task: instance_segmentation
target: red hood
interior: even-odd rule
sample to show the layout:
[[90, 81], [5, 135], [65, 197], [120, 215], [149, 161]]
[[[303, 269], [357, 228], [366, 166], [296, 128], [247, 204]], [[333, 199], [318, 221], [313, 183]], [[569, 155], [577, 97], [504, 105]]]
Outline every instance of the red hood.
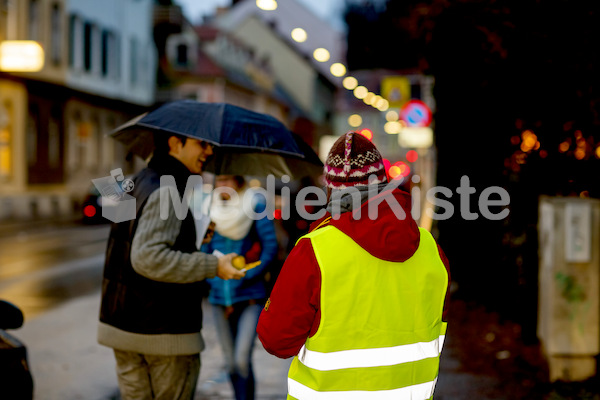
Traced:
[[[362, 205], [361, 210], [361, 216], [357, 221], [353, 217], [354, 212], [343, 212], [338, 220], [333, 219], [326, 225], [331, 225], [339, 229], [372, 255], [383, 260], [398, 262], [403, 262], [410, 258], [418, 248], [420, 237], [419, 229], [410, 212], [411, 208], [411, 199], [409, 194], [399, 189], [391, 191], [385, 191]], [[389, 196], [396, 200], [406, 215], [405, 219], [399, 219], [394, 213], [388, 202], [384, 200], [378, 204], [378, 217], [374, 220], [369, 219], [368, 212], [368, 202], [378, 201], [382, 196]], [[310, 231], [314, 229], [331, 215], [327, 215], [311, 224]]]

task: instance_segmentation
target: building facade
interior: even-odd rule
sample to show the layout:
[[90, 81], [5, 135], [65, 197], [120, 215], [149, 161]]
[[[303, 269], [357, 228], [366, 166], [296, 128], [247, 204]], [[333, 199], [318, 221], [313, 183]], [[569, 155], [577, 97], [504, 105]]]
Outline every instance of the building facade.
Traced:
[[268, 114], [289, 125], [289, 110], [294, 107], [283, 94], [283, 90], [274, 78], [269, 60], [258, 58], [254, 49], [227, 33], [217, 28], [209, 26], [188, 27], [184, 28], [181, 34], [172, 35], [166, 40], [167, 48], [166, 53], [171, 76], [170, 97], [178, 99], [186, 98], [204, 102], [224, 102], [262, 113]]
[[[317, 145], [319, 136], [332, 133], [335, 94], [341, 84], [341, 79], [332, 75], [329, 70], [332, 63], [345, 61], [345, 43], [343, 34], [334, 29], [311, 12], [303, 5], [294, 0], [278, 2], [277, 10], [267, 11], [261, 10], [254, 1], [242, 1], [219, 13], [211, 23], [226, 31], [255, 49], [257, 56], [270, 60], [274, 77], [298, 106], [302, 113], [296, 120], [294, 130], [312, 145]], [[318, 62], [313, 56], [313, 51], [318, 48], [326, 49], [331, 57], [325, 62]], [[307, 31], [306, 41], [299, 42], [292, 39], [291, 32], [298, 27]]]
[[38, 72], [0, 72], [0, 218], [47, 217], [70, 214], [88, 192], [93, 178], [108, 175], [111, 168], [118, 167], [133, 170], [133, 162], [125, 163], [125, 149], [104, 134], [154, 103], [156, 56], [152, 32], [153, 0], [109, 0], [101, 2], [90, 0], [21, 0], [0, 2], [0, 40], [35, 40], [44, 48], [44, 67]]

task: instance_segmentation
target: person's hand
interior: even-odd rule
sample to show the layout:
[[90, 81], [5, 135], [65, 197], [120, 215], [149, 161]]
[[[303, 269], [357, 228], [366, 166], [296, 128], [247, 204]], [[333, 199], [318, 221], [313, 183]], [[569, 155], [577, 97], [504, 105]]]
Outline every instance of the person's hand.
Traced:
[[224, 280], [234, 279], [239, 280], [245, 276], [245, 272], [239, 270], [232, 266], [232, 259], [238, 254], [232, 253], [229, 254], [225, 255], [218, 258], [217, 276]]

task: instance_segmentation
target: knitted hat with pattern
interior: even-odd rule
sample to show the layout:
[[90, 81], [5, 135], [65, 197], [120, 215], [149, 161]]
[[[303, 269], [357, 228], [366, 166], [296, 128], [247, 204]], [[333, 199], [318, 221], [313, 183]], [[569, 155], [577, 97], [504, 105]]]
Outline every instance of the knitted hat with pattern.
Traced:
[[[329, 153], [324, 166], [326, 186], [333, 189], [343, 189], [353, 186], [365, 186], [369, 184], [377, 184], [387, 182], [385, 169], [381, 155], [372, 142], [362, 135], [356, 132], [350, 131], [336, 140]], [[369, 176], [374, 175], [376, 179], [369, 183]]]

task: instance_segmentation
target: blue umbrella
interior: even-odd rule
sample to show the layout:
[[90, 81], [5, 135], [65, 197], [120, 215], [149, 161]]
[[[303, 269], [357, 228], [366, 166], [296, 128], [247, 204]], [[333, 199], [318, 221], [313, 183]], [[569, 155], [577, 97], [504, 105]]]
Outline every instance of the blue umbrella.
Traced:
[[[277, 176], [288, 175], [298, 177], [303, 173], [302, 162], [306, 163], [307, 170], [323, 166], [314, 164], [316, 159], [311, 155], [307, 159], [300, 147], [308, 147], [300, 139], [275, 118], [226, 103], [204, 103], [191, 100], [180, 100], [167, 103], [154, 110], [136, 117], [114, 130], [110, 135], [127, 146], [129, 151], [145, 159], [151, 155], [154, 149], [153, 132], [162, 132], [167, 135], [177, 134], [205, 141], [215, 146], [215, 158], [205, 166], [207, 171], [224, 174], [263, 175], [273, 174]], [[290, 158], [291, 164], [285, 161]]]

